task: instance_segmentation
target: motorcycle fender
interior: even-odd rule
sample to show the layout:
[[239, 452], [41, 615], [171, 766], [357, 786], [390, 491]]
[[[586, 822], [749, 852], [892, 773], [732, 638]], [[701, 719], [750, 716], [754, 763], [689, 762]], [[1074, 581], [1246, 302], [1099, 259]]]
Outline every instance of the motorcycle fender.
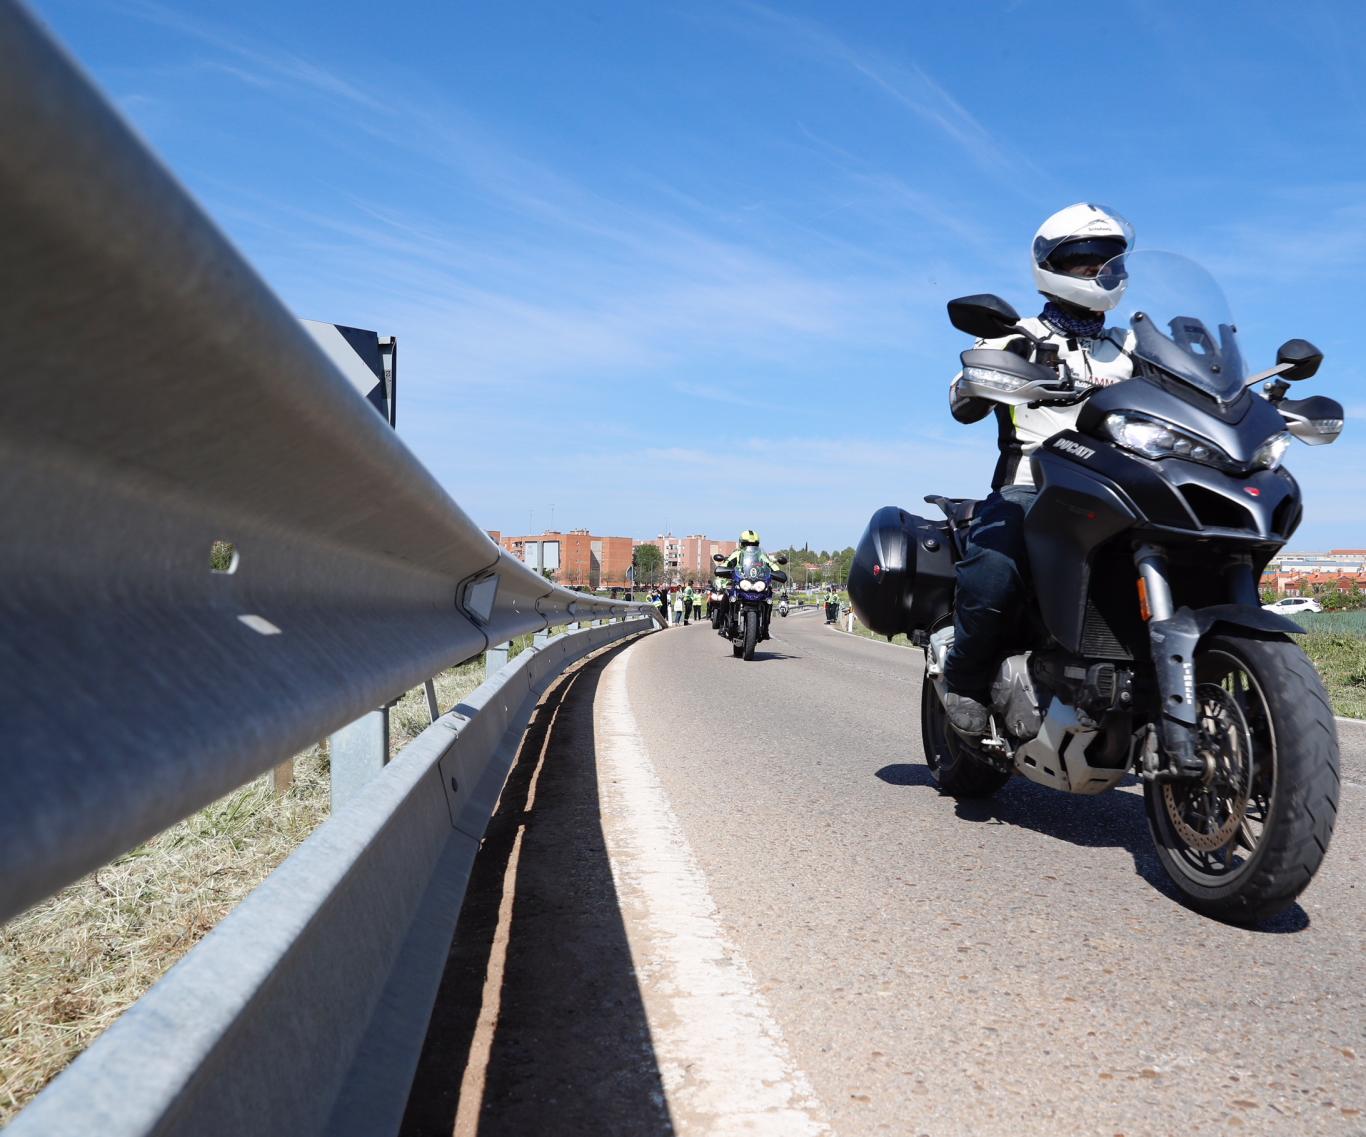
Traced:
[[1218, 625], [1247, 629], [1274, 634], [1303, 634], [1305, 629], [1286, 616], [1248, 605], [1230, 603], [1198, 609], [1192, 612], [1202, 637]]
[[1164, 718], [1192, 727], [1198, 721], [1195, 697], [1194, 658], [1199, 641], [1217, 627], [1228, 627], [1270, 634], [1301, 633], [1304, 629], [1284, 616], [1248, 605], [1222, 604], [1195, 610], [1182, 606], [1168, 620], [1151, 622], [1149, 626], [1153, 662], [1163, 703]]

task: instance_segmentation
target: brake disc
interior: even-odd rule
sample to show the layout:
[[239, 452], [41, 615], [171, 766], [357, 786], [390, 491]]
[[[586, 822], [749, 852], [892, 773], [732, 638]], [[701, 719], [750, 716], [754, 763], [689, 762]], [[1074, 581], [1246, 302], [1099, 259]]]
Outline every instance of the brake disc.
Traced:
[[[1178, 836], [1191, 849], [1202, 852], [1213, 852], [1224, 848], [1235, 838], [1245, 819], [1251, 784], [1251, 756], [1250, 733], [1243, 713], [1231, 694], [1218, 685], [1206, 683], [1196, 688], [1201, 712], [1196, 751], [1213, 767], [1213, 777], [1206, 782], [1167, 782], [1162, 785], [1163, 801], [1169, 818]], [[1204, 807], [1204, 825], [1199, 830], [1191, 824], [1192, 816]]]

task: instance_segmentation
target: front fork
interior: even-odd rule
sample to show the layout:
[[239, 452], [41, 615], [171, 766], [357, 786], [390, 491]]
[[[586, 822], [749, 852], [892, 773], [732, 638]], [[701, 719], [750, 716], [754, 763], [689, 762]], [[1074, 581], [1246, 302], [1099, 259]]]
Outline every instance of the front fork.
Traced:
[[1188, 610], [1175, 611], [1169, 580], [1165, 551], [1156, 545], [1142, 544], [1135, 547], [1134, 559], [1139, 575], [1149, 628], [1151, 652], [1162, 707], [1157, 726], [1161, 749], [1170, 762], [1164, 770], [1157, 762], [1142, 771], [1145, 779], [1156, 781], [1205, 777], [1206, 764], [1196, 751], [1199, 712], [1195, 692], [1194, 656], [1201, 634], [1199, 626]]

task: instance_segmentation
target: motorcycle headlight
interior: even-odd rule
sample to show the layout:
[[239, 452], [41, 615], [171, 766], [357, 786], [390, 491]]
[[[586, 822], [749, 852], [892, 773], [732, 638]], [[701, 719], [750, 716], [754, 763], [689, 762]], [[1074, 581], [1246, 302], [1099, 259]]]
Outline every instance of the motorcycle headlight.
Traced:
[[761, 580], [757, 580], [753, 582], [752, 587], [753, 591], [760, 592], [766, 591], [767, 583]]
[[1272, 435], [1263, 442], [1254, 453], [1252, 460], [1254, 466], [1269, 469], [1277, 469], [1291, 443], [1292, 437], [1289, 432], [1282, 431]]
[[1166, 422], [1138, 415], [1115, 412], [1106, 416], [1103, 422], [1105, 432], [1120, 446], [1153, 459], [1173, 457], [1185, 459], [1221, 468], [1236, 469], [1238, 464], [1221, 448], [1209, 441], [1186, 433]]
[[963, 377], [976, 385], [1004, 392], [1014, 392], [1029, 381], [1003, 371], [975, 366], [965, 366], [962, 371]]
[[745, 591], [750, 591], [753, 586], [749, 580], [745, 579], [740, 581], [739, 586], [740, 590]]

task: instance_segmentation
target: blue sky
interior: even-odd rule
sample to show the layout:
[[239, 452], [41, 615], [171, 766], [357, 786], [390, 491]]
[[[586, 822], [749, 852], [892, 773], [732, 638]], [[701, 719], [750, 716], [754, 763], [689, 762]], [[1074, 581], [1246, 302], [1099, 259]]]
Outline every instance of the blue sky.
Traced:
[[1281, 339], [1304, 335], [1326, 351], [1324, 369], [1299, 392], [1332, 394], [1349, 407], [1349, 427], [1336, 446], [1290, 451], [1308, 503], [1296, 547], [1366, 546], [1366, 366], [1351, 342], [1362, 322], [1361, 270], [1366, 261], [1366, 90], [1355, 47], [1366, 40], [1366, 5], [1308, 0], [1228, 6], [1122, 0], [1105, 5], [1016, 0], [980, 3], [480, 3], [37, 0], [33, 7], [297, 315], [400, 336], [399, 434], [480, 524], [512, 533], [555, 525], [637, 536], [759, 528], [768, 544], [852, 545], [876, 506], [917, 504], [925, 493], [983, 494], [995, 456], [992, 427], [953, 424], [945, 395], [964, 341], [943, 316], [947, 298], [990, 290], [1033, 312], [1028, 243], [1043, 216], [1077, 199], [1110, 203], [1135, 223], [1140, 247], [1178, 250], [1209, 266], [1227, 290], [1254, 367], [1268, 366]]

